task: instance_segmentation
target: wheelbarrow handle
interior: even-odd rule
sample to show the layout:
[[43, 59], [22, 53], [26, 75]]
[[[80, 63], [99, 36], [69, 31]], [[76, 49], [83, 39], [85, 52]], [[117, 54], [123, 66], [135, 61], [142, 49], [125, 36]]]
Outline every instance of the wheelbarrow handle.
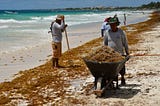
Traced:
[[126, 61], [128, 61], [131, 57], [131, 55], [121, 55], [124, 56]]

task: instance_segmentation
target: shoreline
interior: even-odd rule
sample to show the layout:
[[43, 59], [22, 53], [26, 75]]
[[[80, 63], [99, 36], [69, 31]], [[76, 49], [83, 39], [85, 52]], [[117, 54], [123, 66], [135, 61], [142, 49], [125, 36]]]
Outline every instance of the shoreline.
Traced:
[[[49, 60], [51, 59], [52, 49], [50, 43], [49, 41], [48, 43], [34, 47], [30, 49], [26, 50], [21, 50], [14, 52], [10, 54], [2, 54], [1, 58], [0, 59], [0, 73], [1, 77], [0, 78], [0, 82], [9, 81], [10, 81], [15, 78], [14, 77], [15, 74], [18, 74], [18, 72], [23, 71], [37, 67], [45, 63]], [[101, 36], [100, 33], [100, 29], [102, 22], [91, 22], [93, 23], [88, 23], [79, 25], [75, 25], [67, 28], [69, 43], [71, 49], [79, 46], [89, 41], [99, 37]], [[66, 41], [65, 34], [63, 34], [62, 48], [63, 54], [66, 50], [67, 52], [67, 46]], [[142, 21], [135, 17], [134, 17], [133, 21], [131, 18], [127, 20], [130, 21], [132, 22], [130, 23]], [[142, 13], [142, 18], [144, 21], [148, 19], [149, 16], [146, 17], [146, 14], [144, 17]], [[122, 25], [122, 22], [121, 23]]]

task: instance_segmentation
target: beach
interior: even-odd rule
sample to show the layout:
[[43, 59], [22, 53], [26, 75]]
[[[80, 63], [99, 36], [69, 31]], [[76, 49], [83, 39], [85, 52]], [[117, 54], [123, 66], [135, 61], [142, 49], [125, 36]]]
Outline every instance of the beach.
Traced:
[[[15, 52], [8, 53], [4, 53], [1, 55], [0, 62], [1, 63], [0, 70], [0, 82], [7, 81], [11, 81], [14, 77], [14, 75], [18, 73], [20, 71], [22, 71], [36, 67], [45, 63], [51, 59], [52, 57], [52, 52], [51, 41], [45, 44], [41, 45], [28, 49], [19, 50]], [[81, 45], [93, 39], [100, 37], [100, 31], [101, 23], [99, 22], [95, 22], [97, 23], [84, 24], [77, 26], [76, 26], [73, 28], [69, 28], [68, 27], [67, 32], [69, 43], [69, 45], [71, 49]], [[63, 42], [62, 40], [63, 46], [63, 52], [67, 51], [68, 49], [67, 45], [66, 38], [65, 34], [63, 34]], [[69, 36], [70, 34], [74, 36]], [[93, 26], [95, 27], [92, 27]]]
[[[96, 105], [105, 106], [116, 106], [114, 105], [123, 106], [136, 106], [134, 105], [143, 106], [141, 105], [150, 106], [159, 106], [160, 104], [159, 100], [160, 92], [159, 94], [160, 87], [158, 83], [160, 79], [159, 68], [159, 42], [160, 37], [159, 33], [160, 27], [159, 21], [153, 26], [146, 21], [143, 23], [138, 23], [134, 25], [126, 26], [126, 31], [128, 34], [135, 31], [141, 31], [137, 33], [133, 33], [134, 37], [141, 37], [137, 44], [129, 45], [131, 58], [127, 61], [126, 65], [127, 71], [125, 76], [127, 85], [125, 86], [120, 86], [120, 89], [107, 92], [106, 93], [104, 98], [97, 98], [95, 94], [89, 92], [91, 91], [91, 85], [93, 85], [94, 78], [93, 77], [84, 63], [81, 61], [79, 56], [83, 56], [95, 47], [102, 44], [100, 37], [100, 31], [99, 29], [102, 23], [98, 22], [93, 23], [89, 24], [84, 24], [67, 29], [68, 35], [71, 34], [71, 35], [78, 34], [82, 36], [76, 36], [69, 37], [70, 44], [71, 50], [67, 52], [67, 47], [64, 35], [63, 43], [64, 47], [63, 50], [64, 53], [61, 60], [60, 59], [60, 64], [66, 68], [54, 69], [51, 66], [51, 53], [52, 51], [49, 43], [44, 46], [38, 46], [37, 51], [33, 52], [28, 52], [28, 56], [26, 55], [26, 51], [20, 55], [18, 51], [15, 56], [11, 56], [10, 59], [14, 60], [18, 65], [11, 67], [5, 63], [3, 65], [11, 69], [22, 66], [24, 65], [20, 65], [20, 60], [26, 66], [24, 63], [28, 64], [31, 62], [31, 58], [35, 61], [34, 55], [38, 55], [36, 64], [32, 64], [34, 68], [30, 69], [30, 65], [27, 66], [25, 72], [22, 67], [21, 72], [10, 82], [5, 82], [0, 84], [1, 91], [0, 96], [1, 100], [0, 103], [16, 104], [21, 105], [52, 105], [69, 106], [67, 105], [76, 106], [98, 106]], [[25, 57], [30, 57], [30, 59], [24, 61]], [[72, 59], [72, 64], [67, 62]], [[40, 56], [41, 51], [44, 57]], [[146, 16], [145, 20], [150, 18]], [[143, 27], [147, 28], [144, 31]], [[10, 58], [7, 55], [5, 58]], [[20, 71], [16, 71], [15, 74], [16, 74]], [[11, 78], [11, 77], [6, 78], [7, 80]], [[14, 74], [12, 72], [11, 76]], [[46, 53], [45, 55], [44, 50]], [[36, 65], [39, 64], [40, 66]]]
[[[1, 58], [0, 59], [0, 82], [7, 81], [11, 81], [14, 77], [14, 75], [18, 73], [20, 71], [22, 71], [36, 67], [43, 64], [49, 60], [50, 60], [52, 56], [51, 39], [51, 34], [48, 34], [46, 29], [41, 33], [47, 36], [47, 42], [31, 47], [26, 47], [12, 52], [5, 52], [0, 54]], [[76, 25], [72, 25], [67, 28], [67, 33], [69, 41], [70, 48], [74, 48], [79, 46], [93, 39], [97, 38], [101, 36], [100, 33], [101, 23], [102, 25], [103, 20], [99, 22], [85, 23]], [[127, 24], [131, 24], [136, 23], [147, 20], [149, 18], [147, 18], [150, 12], [147, 11], [146, 14], [141, 13], [141, 12], [135, 17], [134, 15], [128, 14]], [[63, 39], [62, 44], [63, 42], [63, 47], [62, 51], [64, 52], [68, 50], [65, 34], [63, 34]], [[124, 20], [123, 19], [121, 16], [120, 19], [120, 20]], [[123, 22], [121, 21], [121, 25], [123, 25]]]

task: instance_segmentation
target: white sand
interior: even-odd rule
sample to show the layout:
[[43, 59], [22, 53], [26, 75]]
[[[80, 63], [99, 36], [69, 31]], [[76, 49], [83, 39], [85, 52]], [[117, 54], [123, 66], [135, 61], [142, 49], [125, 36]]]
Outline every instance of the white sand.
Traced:
[[[8, 53], [0, 55], [0, 82], [9, 81], [13, 79], [15, 74], [16, 74], [20, 71], [22, 71], [36, 67], [43, 64], [50, 59], [51, 59], [52, 50], [51, 46], [51, 42], [46, 43], [48, 44], [40, 45], [38, 46], [30, 49], [15, 51], [17, 52]], [[81, 45], [93, 39], [100, 37], [100, 28], [102, 23], [100, 22], [94, 22], [96, 23], [91, 23], [78, 25], [70, 27], [67, 28], [69, 42], [70, 48], [73, 48]], [[136, 16], [131, 18], [131, 16], [128, 20], [129, 22], [127, 23], [133, 23], [138, 22], [143, 20], [143, 21], [147, 19], [147, 15], [145, 14], [143, 14], [136, 17]], [[67, 45], [65, 35], [64, 33], [63, 40], [63, 52], [67, 50]]]

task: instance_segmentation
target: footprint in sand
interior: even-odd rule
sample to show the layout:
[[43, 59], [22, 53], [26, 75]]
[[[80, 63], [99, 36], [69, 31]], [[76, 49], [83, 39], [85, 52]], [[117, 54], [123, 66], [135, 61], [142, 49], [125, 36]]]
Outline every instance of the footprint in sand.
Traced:
[[21, 56], [19, 60], [21, 61], [25, 61], [23, 59], [23, 56]]
[[4, 64], [4, 66], [7, 66], [9, 64]]
[[17, 59], [14, 58], [11, 62], [12, 63], [14, 63]]

